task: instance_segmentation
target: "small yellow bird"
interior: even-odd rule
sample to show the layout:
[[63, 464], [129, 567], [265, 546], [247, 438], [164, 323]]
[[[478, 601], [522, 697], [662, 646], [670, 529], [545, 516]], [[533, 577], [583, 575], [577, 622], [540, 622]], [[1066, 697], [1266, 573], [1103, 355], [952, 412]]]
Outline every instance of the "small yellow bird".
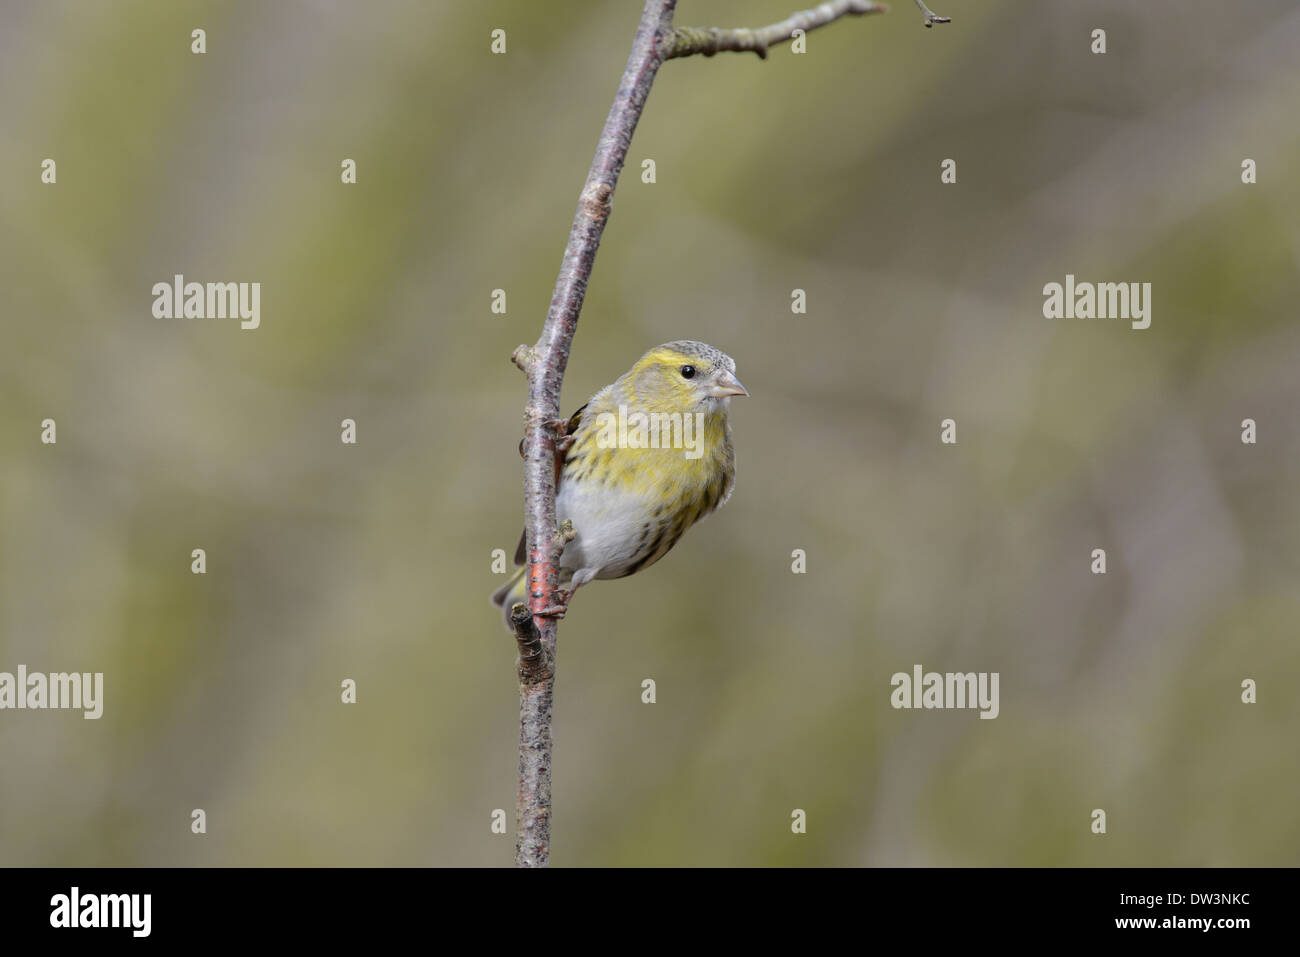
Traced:
[[[564, 452], [557, 485], [557, 521], [571, 520], [576, 536], [566, 544], [559, 563], [560, 607], [565, 606], [573, 591], [592, 580], [625, 577], [649, 566], [665, 555], [689, 527], [728, 501], [735, 483], [735, 460], [728, 415], [730, 397], [749, 395], [736, 377], [734, 360], [714, 347], [692, 340], [677, 340], [650, 349], [627, 373], [595, 394], [568, 422], [567, 432], [571, 442]], [[523, 566], [491, 598], [504, 609], [507, 629], [511, 605], [527, 599]], [[521, 536], [514, 564], [526, 565], [526, 540]]]

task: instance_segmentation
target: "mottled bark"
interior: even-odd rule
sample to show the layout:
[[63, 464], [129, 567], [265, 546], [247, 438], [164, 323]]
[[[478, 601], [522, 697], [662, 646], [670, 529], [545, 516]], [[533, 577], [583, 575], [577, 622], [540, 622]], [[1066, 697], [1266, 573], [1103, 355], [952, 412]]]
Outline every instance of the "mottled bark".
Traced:
[[521, 685], [535, 685], [554, 676], [554, 658], [542, 640], [540, 632], [527, 605], [522, 602], [516, 602], [511, 608], [511, 624], [516, 637], [518, 653], [518, 677]]
[[925, 18], [924, 26], [930, 28], [935, 23], [946, 23], [951, 22], [951, 18], [937, 15], [932, 12], [924, 2], [924, 0], [914, 0], [918, 8], [922, 13]]
[[551, 811], [551, 727], [556, 649], [557, 563], [573, 528], [558, 528], [555, 509], [556, 477], [555, 444], [562, 428], [559, 403], [563, 377], [598, 246], [611, 210], [611, 202], [628, 149], [656, 73], [665, 60], [699, 53], [708, 55], [725, 50], [752, 50], [764, 56], [768, 44], [787, 38], [794, 29], [810, 30], [846, 15], [881, 12], [883, 5], [862, 0], [835, 0], [758, 30], [672, 29], [676, 0], [646, 0], [622, 79], [598, 141], [596, 153], [580, 197], [542, 334], [535, 346], [518, 346], [512, 358], [530, 379], [524, 443], [528, 603], [514, 606], [511, 619], [519, 651], [520, 729], [516, 862], [519, 866], [543, 866], [549, 863]]
[[520, 703], [519, 788], [517, 799], [517, 864], [536, 866], [545, 864], [549, 856], [551, 791], [551, 726], [553, 695], [554, 659], [552, 648], [546, 645], [526, 603], [516, 602], [511, 609], [511, 623], [517, 641]]
[[773, 44], [791, 39], [795, 30], [801, 30], [805, 33], [830, 23], [846, 15], [861, 15], [886, 12], [888, 8], [885, 4], [858, 0], [832, 0], [814, 8], [798, 12], [780, 22], [761, 28], [693, 28], [681, 27], [674, 30], [671, 46], [666, 58], [670, 59], [699, 54], [712, 56], [719, 52], [754, 52], [761, 58], [766, 58], [768, 48]]
[[[557, 563], [565, 542], [557, 526], [555, 510], [555, 445], [562, 381], [595, 256], [611, 207], [611, 200], [636, 126], [655, 75], [664, 58], [676, 0], [647, 0], [620, 85], [600, 136], [589, 174], [582, 190], [542, 334], [534, 348], [520, 347], [513, 358], [529, 377], [529, 397], [525, 412], [525, 496], [529, 609], [535, 613], [555, 605]], [[534, 619], [542, 648], [551, 660], [550, 673], [534, 683], [520, 682], [520, 785], [517, 809], [516, 863], [520, 866], [543, 866], [549, 863], [551, 727], [557, 618], [541, 616]]]

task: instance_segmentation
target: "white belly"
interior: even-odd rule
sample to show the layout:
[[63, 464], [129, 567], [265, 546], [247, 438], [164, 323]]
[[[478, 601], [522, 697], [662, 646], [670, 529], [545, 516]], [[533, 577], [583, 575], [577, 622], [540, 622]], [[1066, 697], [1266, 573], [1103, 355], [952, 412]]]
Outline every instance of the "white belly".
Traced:
[[575, 588], [594, 578], [619, 578], [638, 557], [638, 543], [644, 547], [646, 526], [650, 521], [648, 503], [639, 495], [584, 483], [569, 483], [561, 486], [557, 498], [557, 519], [572, 521], [577, 536], [566, 547], [560, 561], [561, 568], [572, 574]]

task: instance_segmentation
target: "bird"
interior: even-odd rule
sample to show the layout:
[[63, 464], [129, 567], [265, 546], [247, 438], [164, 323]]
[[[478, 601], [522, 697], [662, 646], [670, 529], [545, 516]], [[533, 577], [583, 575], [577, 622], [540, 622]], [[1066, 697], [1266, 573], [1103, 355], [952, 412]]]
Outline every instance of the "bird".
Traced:
[[[557, 447], [558, 472], [556, 502], [557, 522], [572, 522], [573, 537], [565, 544], [558, 563], [558, 600], [546, 613], [562, 618], [574, 591], [595, 579], [617, 579], [637, 573], [661, 559], [691, 526], [727, 503], [734, 489], [736, 470], [729, 411], [731, 397], [750, 395], [736, 376], [734, 359], [715, 347], [693, 340], [676, 340], [651, 348], [622, 376], [596, 393], [563, 424]], [[515, 602], [527, 602], [526, 532], [520, 539], [513, 563], [520, 568], [492, 596], [493, 604], [502, 607], [507, 629], [511, 628], [510, 611]]]

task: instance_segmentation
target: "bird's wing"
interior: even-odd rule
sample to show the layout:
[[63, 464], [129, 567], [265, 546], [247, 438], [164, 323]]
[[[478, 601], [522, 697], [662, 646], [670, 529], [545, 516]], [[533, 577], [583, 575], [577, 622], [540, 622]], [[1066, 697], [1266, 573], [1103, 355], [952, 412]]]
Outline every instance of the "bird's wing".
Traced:
[[[575, 433], [580, 423], [582, 415], [588, 404], [583, 404], [569, 419], [564, 428], [564, 436], [570, 436]], [[514, 559], [514, 564], [517, 568], [526, 564], [526, 528], [521, 534]], [[562, 478], [564, 461], [567, 456], [567, 449], [563, 451], [556, 450], [556, 465], [557, 489]], [[524, 439], [520, 440], [520, 454], [523, 455]]]

